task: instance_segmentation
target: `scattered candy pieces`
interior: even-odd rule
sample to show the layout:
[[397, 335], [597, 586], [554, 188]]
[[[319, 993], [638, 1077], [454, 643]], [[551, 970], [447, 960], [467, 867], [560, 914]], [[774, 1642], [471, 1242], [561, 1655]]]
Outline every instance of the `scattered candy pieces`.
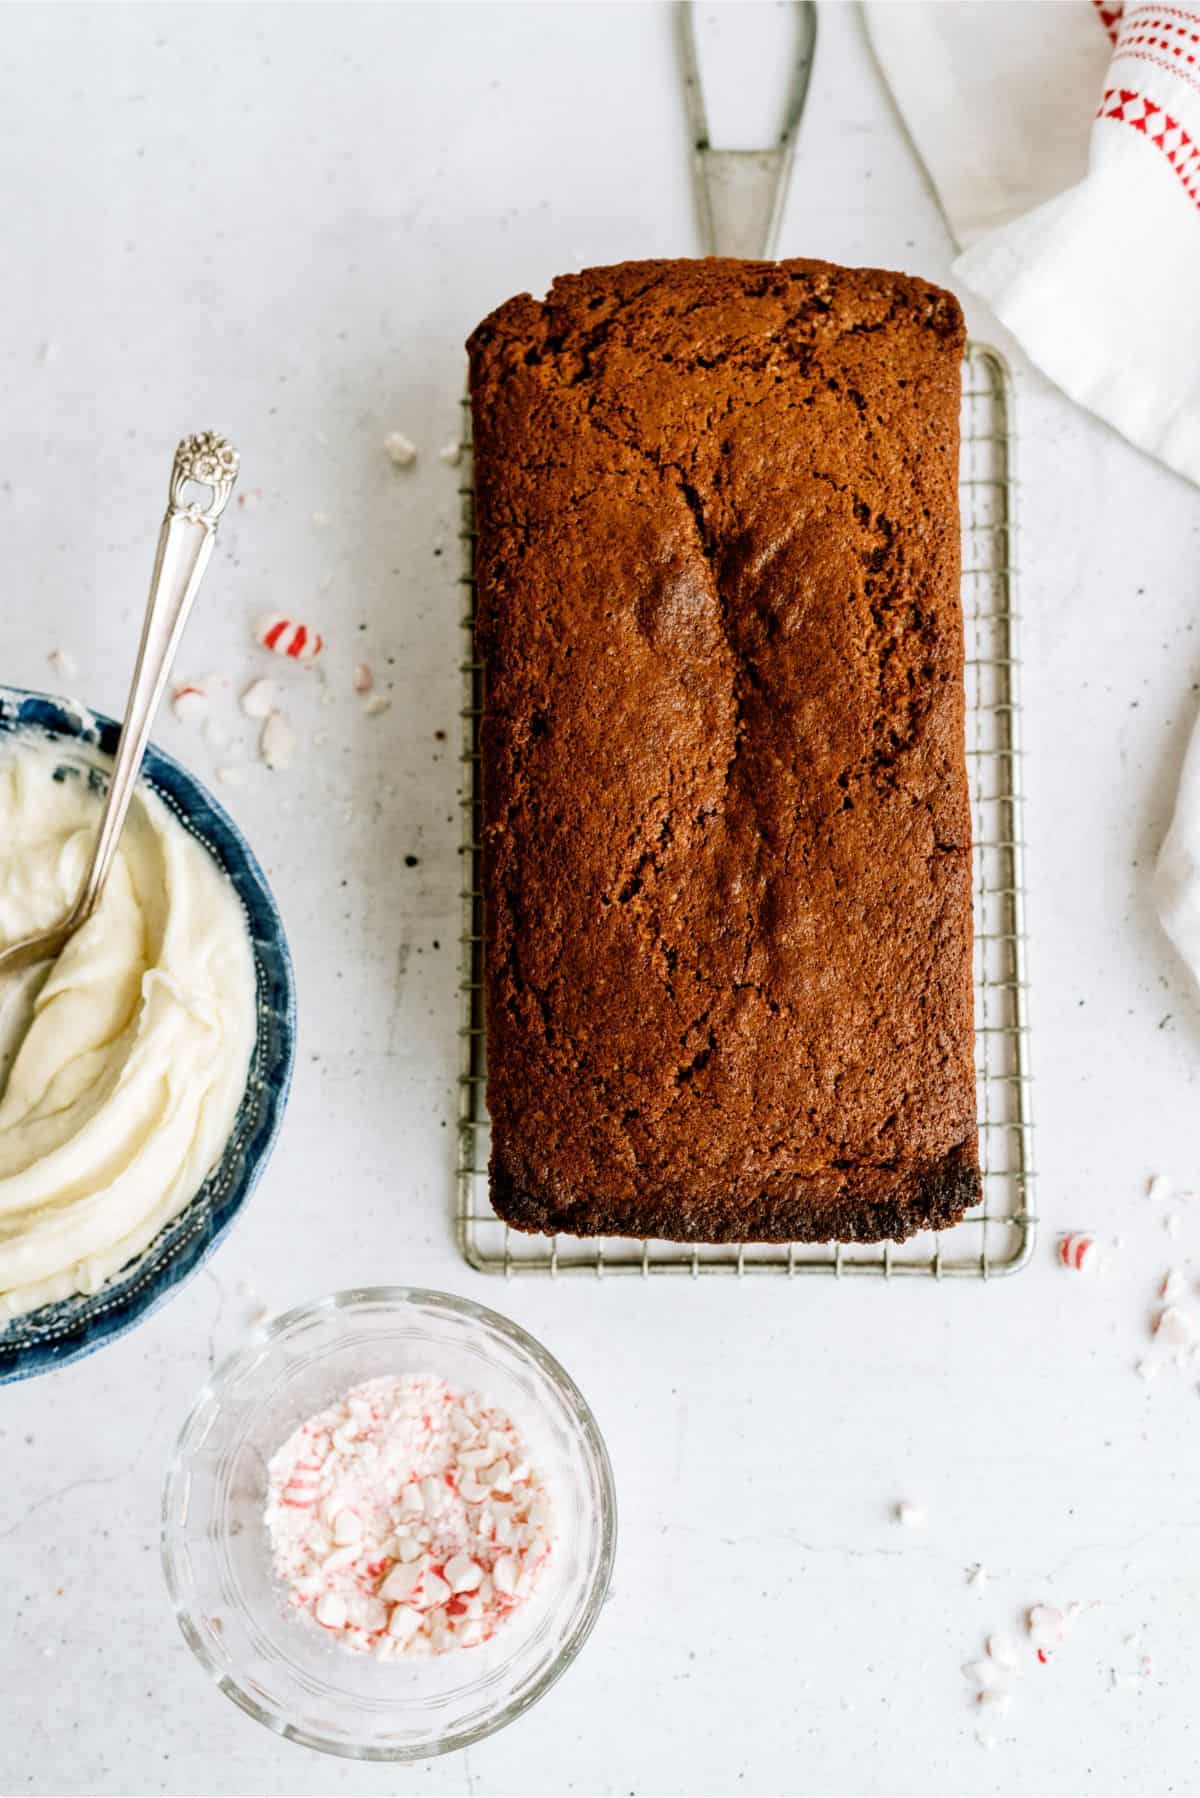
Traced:
[[257, 719], [266, 718], [277, 706], [276, 686], [274, 682], [264, 677], [251, 683], [242, 694], [240, 701], [241, 708], [246, 716]]
[[353, 678], [353, 687], [356, 694], [364, 695], [370, 692], [374, 683], [373, 671], [370, 665], [364, 661], [355, 666]]
[[261, 617], [256, 628], [256, 638], [260, 645], [274, 652], [302, 662], [313, 661], [321, 652], [324, 641], [320, 633], [310, 630], [306, 625], [280, 613], [270, 613]]
[[1069, 1234], [1060, 1237], [1057, 1248], [1057, 1256], [1062, 1265], [1075, 1271], [1086, 1273], [1095, 1271], [1099, 1258], [1099, 1245], [1094, 1237], [1084, 1234]]
[[1009, 1710], [1011, 1702], [1011, 1694], [1005, 1691], [993, 1690], [981, 1690], [977, 1696], [977, 1704], [997, 1714], [1005, 1714]]
[[1177, 1267], [1173, 1267], [1164, 1275], [1159, 1288], [1159, 1296], [1168, 1303], [1173, 1303], [1185, 1295], [1187, 1283], [1182, 1271]]
[[74, 679], [78, 672], [77, 662], [67, 651], [57, 648], [49, 652], [48, 659], [51, 668], [57, 678], [63, 681], [69, 681]]
[[440, 460], [452, 467], [457, 467], [461, 459], [462, 451], [462, 445], [456, 441], [447, 444], [438, 452]]
[[271, 1459], [265, 1519], [276, 1573], [293, 1607], [338, 1634], [338, 1647], [388, 1660], [403, 1654], [434, 1654], [487, 1641], [532, 1591], [552, 1550], [551, 1505], [510, 1418], [480, 1399], [428, 1378], [383, 1376], [356, 1386], [297, 1430]]
[[204, 687], [196, 683], [184, 682], [174, 688], [172, 696], [172, 709], [176, 717], [184, 722], [192, 722], [201, 718], [207, 713], [209, 702], [208, 692]]
[[965, 1678], [981, 1692], [989, 1692], [995, 1690], [1002, 1682], [1001, 1670], [990, 1660], [978, 1660], [964, 1665], [962, 1671]]
[[1197, 1327], [1193, 1316], [1176, 1305], [1168, 1305], [1160, 1312], [1153, 1326], [1154, 1336], [1168, 1347], [1177, 1350], [1187, 1350], [1197, 1339]]
[[994, 1633], [987, 1638], [987, 1650], [989, 1658], [1004, 1669], [1015, 1669], [1018, 1665], [1019, 1657], [1016, 1645], [1011, 1637], [1003, 1633]]
[[378, 694], [373, 694], [366, 700], [363, 710], [369, 716], [377, 716], [389, 710], [392, 702], [385, 696]]
[[297, 740], [294, 732], [282, 713], [273, 710], [265, 721], [260, 740], [260, 752], [263, 760], [272, 771], [283, 771], [290, 767], [294, 758]]
[[385, 438], [383, 446], [394, 468], [410, 467], [417, 459], [417, 450], [415, 445], [399, 431], [393, 431]]
[[1149, 1178], [1146, 1189], [1148, 1198], [1153, 1201], [1164, 1201], [1170, 1197], [1172, 1192], [1172, 1183], [1169, 1177], [1163, 1174], [1155, 1174]]
[[1043, 1658], [1040, 1650], [1060, 1644], [1064, 1640], [1067, 1626], [1067, 1618], [1059, 1608], [1045, 1604], [1037, 1604], [1031, 1607], [1027, 1615], [1027, 1626], [1030, 1637], [1039, 1649], [1039, 1658]]

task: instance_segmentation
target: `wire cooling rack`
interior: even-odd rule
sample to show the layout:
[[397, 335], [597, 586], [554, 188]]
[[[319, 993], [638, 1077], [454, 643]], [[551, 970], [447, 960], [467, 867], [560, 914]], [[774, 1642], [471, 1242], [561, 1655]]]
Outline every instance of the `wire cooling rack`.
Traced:
[[1019, 1270], [1031, 1256], [1035, 1234], [1025, 941], [1017, 648], [1016, 555], [1011, 384], [1004, 360], [989, 347], [970, 345], [964, 365], [960, 478], [963, 604], [966, 636], [967, 749], [974, 828], [975, 1020], [982, 1201], [952, 1230], [915, 1236], [903, 1245], [729, 1244], [710, 1246], [621, 1239], [532, 1236], [510, 1230], [490, 1206], [487, 1177], [491, 1129], [487, 1113], [482, 959], [484, 913], [478, 868], [481, 833], [478, 741], [483, 672], [474, 652], [474, 529], [469, 409], [464, 404], [462, 471], [465, 631], [463, 732], [464, 910], [457, 1234], [463, 1256], [474, 1269], [498, 1274], [711, 1275], [991, 1277]]

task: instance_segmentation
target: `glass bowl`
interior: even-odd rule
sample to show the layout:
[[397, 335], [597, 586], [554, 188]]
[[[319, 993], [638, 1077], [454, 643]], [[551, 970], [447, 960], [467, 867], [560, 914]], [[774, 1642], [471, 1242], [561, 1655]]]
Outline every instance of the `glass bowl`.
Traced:
[[[161, 1551], [168, 1590], [185, 1640], [227, 1696], [269, 1729], [310, 1748], [361, 1760], [410, 1761], [464, 1747], [512, 1721], [543, 1695], [571, 1663], [592, 1630], [608, 1589], [616, 1543], [616, 1503], [610, 1461], [592, 1413], [573, 1381], [545, 1349], [508, 1319], [460, 1297], [417, 1289], [380, 1287], [340, 1292], [277, 1317], [205, 1384], [183, 1429], [164, 1484]], [[382, 1662], [338, 1648], [311, 1620], [290, 1610], [272, 1574], [264, 1511], [268, 1460], [298, 1425], [359, 1382], [382, 1374], [433, 1374], [510, 1412], [547, 1484], [554, 1512], [554, 1552], [530, 1596], [488, 1643], [435, 1656]]]
[[[259, 1182], [276, 1140], [287, 1103], [295, 1053], [296, 1003], [292, 963], [283, 924], [263, 871], [235, 822], [203, 785], [173, 757], [151, 744], [147, 751], [141, 777], [218, 863], [234, 887], [244, 911], [254, 959], [257, 991], [256, 1037], [246, 1087], [224, 1151], [196, 1194], [137, 1258], [121, 1269], [95, 1293], [66, 1298], [0, 1325], [0, 1385], [52, 1371], [92, 1353], [144, 1321], [202, 1267], [230, 1229]], [[97, 767], [116, 752], [120, 726], [112, 719], [68, 701], [0, 685], [0, 745], [14, 732], [61, 744], [63, 762]]]

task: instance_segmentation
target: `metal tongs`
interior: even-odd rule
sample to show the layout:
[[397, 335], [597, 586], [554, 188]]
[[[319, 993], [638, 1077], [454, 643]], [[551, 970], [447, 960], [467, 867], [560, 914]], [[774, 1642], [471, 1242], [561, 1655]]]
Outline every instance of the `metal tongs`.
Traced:
[[782, 132], [774, 146], [764, 149], [717, 149], [711, 145], [696, 38], [697, 0], [685, 0], [681, 14], [686, 101], [705, 254], [773, 261], [789, 189], [796, 136], [805, 105], [816, 46], [817, 22], [815, 0], [795, 0], [797, 43]]

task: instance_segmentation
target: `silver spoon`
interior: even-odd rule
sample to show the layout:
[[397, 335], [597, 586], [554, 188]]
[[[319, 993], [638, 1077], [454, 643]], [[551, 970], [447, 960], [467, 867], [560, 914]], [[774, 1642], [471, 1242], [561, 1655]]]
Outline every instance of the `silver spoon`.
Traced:
[[[0, 1095], [32, 1017], [33, 1005], [52, 964], [75, 932], [95, 914], [114, 860], [142, 764], [151, 729], [189, 614], [214, 546], [217, 523], [228, 502], [239, 470], [239, 454], [225, 439], [207, 431], [182, 440], [174, 455], [167, 509], [160, 532], [141, 639], [107, 797], [91, 859], [75, 903], [61, 923], [0, 950]], [[189, 486], [209, 489], [207, 503], [184, 497]]]

